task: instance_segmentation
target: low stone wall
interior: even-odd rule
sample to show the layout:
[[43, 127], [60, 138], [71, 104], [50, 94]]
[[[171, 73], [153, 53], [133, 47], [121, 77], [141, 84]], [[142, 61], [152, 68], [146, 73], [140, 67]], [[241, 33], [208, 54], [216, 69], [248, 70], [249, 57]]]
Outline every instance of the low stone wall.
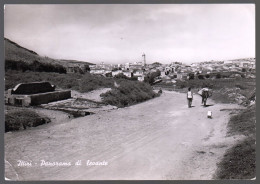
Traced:
[[8, 96], [8, 104], [25, 106], [36, 105], [45, 104], [50, 102], [62, 100], [66, 99], [71, 98], [71, 91], [69, 90], [65, 91], [58, 91], [43, 93], [28, 95], [12, 95]]
[[55, 101], [63, 100], [66, 99], [71, 98], [71, 91], [54, 91], [56, 92], [52, 92], [37, 94], [31, 95], [29, 96], [31, 100], [30, 105], [38, 105], [47, 103]]

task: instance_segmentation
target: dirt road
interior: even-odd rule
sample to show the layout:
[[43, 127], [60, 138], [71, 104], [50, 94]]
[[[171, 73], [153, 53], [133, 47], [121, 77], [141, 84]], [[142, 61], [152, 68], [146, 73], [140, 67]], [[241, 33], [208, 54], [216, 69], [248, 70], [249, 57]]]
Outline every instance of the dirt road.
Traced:
[[[52, 123], [28, 130], [10, 133], [5, 133], [5, 147], [6, 177], [11, 179], [26, 180], [127, 180], [169, 180], [212, 179], [217, 168], [216, 164], [221, 158], [225, 150], [229, 148], [239, 137], [226, 137], [226, 127], [229, 117], [229, 111], [224, 111], [220, 109], [230, 109], [239, 108], [238, 106], [226, 104], [215, 104], [209, 100], [208, 104], [211, 106], [205, 107], [201, 106], [201, 98], [195, 95], [192, 108], [188, 108], [187, 102], [184, 94], [173, 92], [164, 92], [162, 96], [137, 105], [121, 109], [113, 110], [75, 119], [61, 123]], [[46, 162], [70, 162], [71, 166], [41, 166], [42, 160]], [[90, 162], [108, 163], [106, 165], [98, 165], [90, 166], [85, 163]], [[18, 166], [18, 160], [29, 162], [28, 166]], [[207, 111], [213, 111], [213, 119], [207, 119]], [[81, 165], [76, 166], [74, 165], [77, 160], [81, 160]]]

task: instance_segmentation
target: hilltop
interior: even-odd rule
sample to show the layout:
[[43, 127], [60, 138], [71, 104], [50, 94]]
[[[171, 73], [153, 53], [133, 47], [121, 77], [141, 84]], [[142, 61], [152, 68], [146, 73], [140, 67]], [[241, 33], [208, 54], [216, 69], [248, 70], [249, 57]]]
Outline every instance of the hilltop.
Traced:
[[82, 63], [80, 64], [94, 65], [93, 63], [81, 61], [73, 60], [57, 59], [53, 59], [45, 56], [41, 56], [34, 51], [33, 51], [22, 46], [6, 38], [4, 38], [5, 50], [5, 61], [22, 61], [28, 64], [32, 64], [35, 61], [37, 61], [41, 63], [50, 64], [59, 64], [65, 67], [66, 67], [70, 64], [77, 64]]

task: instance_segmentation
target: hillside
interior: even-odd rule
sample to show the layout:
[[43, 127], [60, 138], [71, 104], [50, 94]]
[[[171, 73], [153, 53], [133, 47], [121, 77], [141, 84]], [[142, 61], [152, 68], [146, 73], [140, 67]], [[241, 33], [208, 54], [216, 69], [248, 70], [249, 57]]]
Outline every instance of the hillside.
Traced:
[[81, 61], [75, 60], [71, 60], [61, 59], [56, 61], [60, 62], [59, 63], [66, 67], [67, 66], [80, 64], [95, 65], [95, 64], [88, 62]]
[[8, 61], [21, 61], [25, 62], [29, 64], [32, 64], [35, 60], [41, 63], [59, 64], [64, 66], [64, 67], [68, 66], [69, 62], [71, 64], [76, 63], [74, 64], [82, 63], [92, 65], [94, 64], [92, 63], [82, 61], [70, 60], [66, 60], [62, 59], [62, 60], [53, 59], [48, 57], [44, 57], [39, 55], [35, 52], [26, 48], [25, 48], [10, 40], [6, 38], [4, 38], [5, 50], [5, 60]]

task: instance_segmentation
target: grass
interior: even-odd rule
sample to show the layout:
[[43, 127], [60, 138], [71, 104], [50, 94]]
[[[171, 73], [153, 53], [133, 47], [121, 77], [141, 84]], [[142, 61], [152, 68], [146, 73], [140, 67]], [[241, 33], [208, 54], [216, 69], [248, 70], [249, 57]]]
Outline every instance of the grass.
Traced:
[[255, 177], [256, 177], [256, 147], [255, 140], [251, 138], [246, 139], [240, 143], [239, 143], [233, 147], [225, 153], [224, 158], [219, 165], [222, 169], [218, 172], [217, 179], [251, 179]]
[[256, 114], [255, 105], [253, 105], [244, 110], [241, 110], [238, 114], [231, 117], [228, 126], [228, 130], [229, 128], [228, 134], [230, 135], [241, 134], [246, 136], [250, 136], [251, 134], [254, 138], [256, 134]]
[[241, 134], [247, 137], [242, 141], [231, 148], [226, 152], [223, 159], [218, 165], [219, 169], [216, 176], [217, 179], [253, 179], [256, 175], [256, 115], [255, 104], [245, 110], [240, 111], [237, 115], [232, 116], [228, 124], [228, 134], [231, 135]]
[[46, 117], [43, 117], [39, 115], [35, 112], [34, 111], [23, 108], [18, 108], [20, 109], [9, 109], [5, 114], [5, 132], [11, 131], [15, 131], [23, 129], [25, 129], [28, 127], [35, 127], [50, 122], [50, 119]]

